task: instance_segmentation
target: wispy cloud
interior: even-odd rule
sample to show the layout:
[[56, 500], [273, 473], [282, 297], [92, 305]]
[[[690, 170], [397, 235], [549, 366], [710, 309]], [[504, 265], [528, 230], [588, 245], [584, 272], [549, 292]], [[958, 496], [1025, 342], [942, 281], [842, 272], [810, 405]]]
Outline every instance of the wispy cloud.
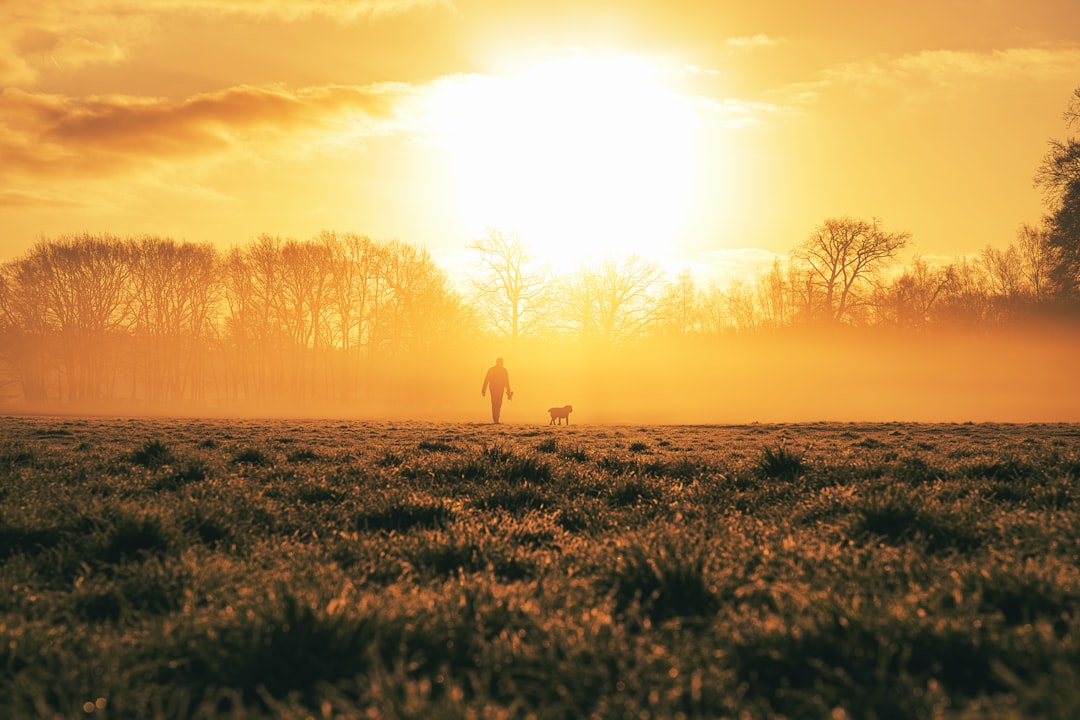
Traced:
[[699, 97], [696, 102], [706, 122], [712, 125], [731, 129], [735, 129], [758, 124], [772, 118], [790, 113], [790, 109], [781, 105], [734, 98]]
[[381, 18], [427, 7], [454, 8], [450, 0], [149, 0], [133, 3], [128, 0], [53, 0], [49, 2], [0, 2], [0, 85], [26, 87], [35, 82], [43, 68], [75, 69], [96, 64], [115, 64], [129, 59], [133, 48], [146, 40], [157, 29], [166, 26], [173, 13], [197, 13], [214, 17], [229, 15], [289, 22], [315, 16], [327, 17], [344, 22]]
[[76, 69], [90, 65], [121, 62], [127, 58], [130, 47], [153, 26], [147, 11], [115, 13], [108, 3], [90, 4], [73, 0], [58, 0], [50, 3], [7, 3], [0, 5], [0, 85], [24, 87], [33, 84], [43, 68]]
[[686, 72], [696, 75], [698, 74], [713, 75], [719, 75], [723, 72], [721, 70], [710, 68], [704, 68], [697, 65], [689, 64], [682, 66]]
[[240, 154], [265, 155], [318, 151], [328, 146], [359, 145], [364, 138], [398, 132], [404, 121], [398, 114], [398, 103], [415, 92], [408, 85], [386, 84], [362, 87], [346, 86], [323, 86], [292, 90], [276, 87], [234, 87], [217, 92], [196, 95], [179, 102], [161, 99], [123, 96], [77, 98], [7, 89], [0, 94], [0, 163], [6, 170], [31, 175], [106, 176], [143, 169], [152, 170], [161, 163], [189, 163], [214, 157]]
[[393, 15], [425, 7], [438, 6], [453, 8], [453, 3], [448, 0], [156, 0], [144, 4], [157, 10], [174, 10], [195, 11], [219, 14], [231, 14], [261, 17], [274, 17], [289, 20], [312, 16], [322, 16], [347, 20]]
[[733, 280], [753, 278], [756, 274], [764, 272], [770, 269], [774, 261], [779, 260], [783, 262], [787, 256], [760, 248], [742, 247], [706, 251], [688, 254], [680, 266], [674, 265], [667, 269], [673, 276], [683, 268], [689, 268], [698, 280], [708, 285], [728, 286]]
[[784, 38], [774, 38], [761, 33], [751, 36], [732, 37], [726, 40], [725, 45], [729, 48], [737, 50], [746, 50], [755, 48], [775, 46], [784, 42]]
[[79, 206], [83, 204], [64, 197], [58, 197], [52, 194], [40, 192], [33, 192], [21, 190], [0, 190], [0, 208], [58, 208]]
[[826, 78], [842, 83], [885, 84], [914, 79], [923, 80], [942, 85], [985, 78], [994, 79], [1019, 78], [1042, 79], [1076, 72], [1080, 64], [1080, 47], [1060, 48], [1013, 48], [982, 53], [947, 50], [928, 50], [913, 54], [890, 58], [879, 58], [864, 62], [847, 64], [826, 71]]
[[858, 62], [848, 63], [826, 69], [817, 80], [788, 86], [781, 93], [793, 103], [806, 104], [814, 102], [823, 94], [837, 87], [870, 89], [879, 88], [889, 89], [919, 87], [928, 90], [969, 87], [973, 83], [987, 81], [1020, 80], [1037, 81], [1080, 76], [1080, 46], [1055, 47], [1013, 48], [984, 52], [945, 50], [929, 50], [893, 57], [877, 57]]

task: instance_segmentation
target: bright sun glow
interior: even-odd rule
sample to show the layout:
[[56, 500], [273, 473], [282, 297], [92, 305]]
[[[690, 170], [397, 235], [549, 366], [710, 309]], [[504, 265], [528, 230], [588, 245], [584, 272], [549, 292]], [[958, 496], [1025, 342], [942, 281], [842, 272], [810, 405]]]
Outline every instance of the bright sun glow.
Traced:
[[433, 123], [452, 154], [459, 206], [471, 227], [495, 226], [517, 230], [541, 257], [557, 265], [568, 266], [597, 255], [633, 252], [655, 257], [670, 249], [688, 209], [695, 180], [697, 122], [688, 100], [664, 86], [660, 67], [642, 58], [577, 56], [542, 63], [508, 78], [469, 76], [447, 83], [435, 103]]

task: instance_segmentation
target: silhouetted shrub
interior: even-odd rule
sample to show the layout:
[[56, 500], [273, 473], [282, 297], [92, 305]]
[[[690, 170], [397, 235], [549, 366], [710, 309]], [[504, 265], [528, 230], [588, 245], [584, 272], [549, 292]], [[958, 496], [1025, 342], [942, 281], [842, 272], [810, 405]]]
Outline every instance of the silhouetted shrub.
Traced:
[[235, 464], [245, 464], [255, 466], [266, 466], [272, 463], [271, 459], [262, 451], [256, 448], [247, 448], [235, 453], [231, 461]]
[[498, 445], [494, 445], [483, 450], [482, 455], [488, 466], [488, 474], [494, 477], [517, 482], [547, 483], [551, 478], [551, 470], [545, 461], [532, 454], [519, 453], [511, 449], [506, 449]]
[[631, 473], [639, 469], [636, 461], [624, 458], [614, 454], [607, 454], [595, 462], [598, 471], [614, 475], [621, 475]]
[[558, 445], [556, 438], [547, 438], [536, 445], [537, 452], [554, 453], [557, 451]]
[[63, 528], [54, 526], [42, 527], [28, 527], [21, 524], [14, 524], [9, 521], [0, 520], [0, 559], [20, 554], [29, 555], [37, 554], [43, 549], [53, 546], [66, 534]]
[[116, 562], [169, 552], [172, 544], [171, 536], [158, 516], [121, 512], [107, 524], [100, 550], [100, 558], [107, 562]]
[[807, 469], [802, 455], [779, 445], [776, 449], [768, 447], [763, 448], [759, 459], [755, 467], [756, 473], [761, 477], [776, 480], [792, 481], [803, 475]]
[[19, 443], [15, 443], [0, 448], [0, 467], [23, 467], [32, 465], [35, 458], [34, 454], [30, 449]]
[[973, 479], [979, 479], [984, 478], [1001, 481], [1022, 481], [1036, 476], [1039, 472], [1037, 468], [1030, 463], [1013, 458], [1004, 458], [1006, 459], [971, 464], [960, 469], [963, 476]]
[[616, 612], [622, 613], [637, 605], [654, 623], [676, 617], [709, 616], [719, 608], [719, 601], [705, 574], [705, 557], [704, 553], [671, 548], [661, 545], [654, 549], [647, 549], [639, 545], [630, 545], [619, 556], [611, 572], [599, 581], [601, 589], [611, 594], [614, 600]]
[[1008, 625], [1028, 625], [1040, 620], [1050, 622], [1062, 635], [1068, 628], [1068, 618], [1075, 617], [1080, 608], [1080, 597], [1059, 585], [1049, 582], [1045, 578], [1020, 575], [1000, 569], [966, 577], [965, 590], [978, 594], [980, 612], [999, 613]]
[[[982, 635], [954, 627], [935, 628], [910, 622], [857, 616], [822, 620], [808, 627], [784, 628], [744, 635], [732, 648], [730, 660], [732, 669], [753, 695], [761, 694], [773, 712], [788, 717], [828, 716], [828, 708], [842, 704], [849, 708], [852, 717], [905, 717], [918, 715], [913, 688], [925, 688], [929, 680], [939, 683], [949, 692], [971, 697], [1007, 690], [1002, 675], [991, 670], [999, 658], [1007, 658], [1006, 665], [1021, 669], [1032, 657], [1009, 656], [999, 644]], [[882, 675], [899, 680], [895, 687], [882, 687], [876, 680]], [[788, 689], [783, 694], [774, 691], [780, 687]]]
[[426, 534], [416, 540], [416, 544], [406, 550], [404, 557], [420, 573], [429, 573], [442, 577], [451, 576], [458, 573], [470, 574], [484, 569], [487, 563], [479, 543], [471, 537], [441, 533], [437, 534]]
[[315, 461], [319, 460], [319, 455], [310, 449], [305, 448], [291, 453], [287, 457], [288, 462], [299, 463]]
[[182, 531], [194, 534], [200, 543], [212, 549], [231, 544], [237, 537], [236, 530], [237, 518], [229, 516], [224, 510], [223, 505], [219, 502], [210, 505], [193, 503], [185, 505], [183, 511], [177, 520]]
[[376, 467], [396, 467], [401, 466], [404, 460], [401, 455], [390, 450], [385, 450], [380, 456], [376, 458], [375, 463]]
[[911, 485], [918, 485], [933, 481], [944, 475], [941, 471], [930, 466], [923, 458], [909, 456], [898, 459], [895, 463], [892, 473], [896, 479]]
[[[162, 682], [183, 682], [195, 690], [200, 699], [218, 696], [217, 689], [237, 690], [244, 701], [268, 708], [263, 693], [272, 698], [281, 699], [294, 692], [310, 700], [319, 685], [363, 672], [370, 666], [373, 639], [378, 637], [378, 626], [372, 619], [341, 614], [330, 615], [287, 593], [266, 607], [256, 607], [251, 614], [238, 614], [235, 620], [220, 621], [214, 626], [194, 626], [185, 629], [167, 652], [175, 660], [161, 667], [169, 667], [168, 675], [160, 678]], [[226, 704], [218, 710], [225, 712], [231, 708]]]
[[623, 475], [613, 480], [608, 490], [608, 497], [611, 504], [617, 506], [628, 506], [657, 501], [663, 497], [663, 489], [657, 481], [640, 475]]
[[578, 497], [571, 501], [564, 501], [560, 506], [556, 519], [559, 526], [571, 533], [588, 532], [600, 532], [607, 529], [610, 523], [609, 514], [604, 506], [595, 499]]
[[711, 470], [706, 462], [685, 457], [674, 460], [658, 460], [647, 464], [642, 467], [643, 472], [654, 477], [663, 477], [682, 480], [691, 480], [706, 474]]
[[131, 461], [135, 464], [154, 469], [173, 463], [175, 460], [173, 453], [167, 445], [158, 440], [149, 440], [141, 448], [132, 452], [131, 457]]
[[112, 577], [96, 577], [78, 587], [74, 595], [75, 613], [91, 622], [112, 621], [118, 620], [124, 612], [163, 615], [179, 610], [183, 606], [186, 575], [173, 566], [167, 566], [155, 560], [125, 568]]
[[446, 578], [454, 576], [488, 572], [507, 580], [521, 580], [536, 576], [537, 565], [522, 548], [483, 533], [455, 526], [447, 531], [426, 532], [412, 537], [412, 545], [405, 550], [404, 557], [420, 574]]
[[422, 440], [418, 446], [419, 450], [427, 452], [460, 452], [459, 448], [443, 440]]
[[576, 462], [586, 462], [589, 458], [589, 453], [583, 448], [579, 446], [575, 447], [563, 448], [558, 455], [564, 459]]
[[337, 504], [346, 496], [341, 489], [329, 485], [325, 482], [309, 481], [303, 481], [295, 487], [295, 499], [305, 505]]
[[954, 550], [964, 552], [980, 547], [982, 541], [971, 518], [948, 513], [936, 508], [928, 508], [908, 494], [892, 491], [876, 493], [853, 507], [855, 517], [850, 528], [852, 538], [867, 541], [879, 540], [891, 544], [910, 542], [923, 543], [929, 553]]
[[485, 510], [502, 509], [514, 514], [519, 514], [531, 510], [539, 509], [551, 504], [551, 500], [538, 490], [536, 486], [526, 483], [519, 486], [509, 486], [501, 484], [493, 488], [490, 492], [474, 501], [474, 506]]
[[191, 460], [183, 463], [171, 472], [156, 479], [153, 486], [154, 490], [176, 490], [186, 485], [203, 481], [209, 476], [209, 470], [204, 462], [197, 460]]
[[395, 498], [358, 513], [354, 519], [354, 525], [358, 530], [403, 532], [417, 528], [435, 529], [445, 527], [447, 523], [453, 519], [453, 513], [443, 502], [427, 499], [401, 499]]

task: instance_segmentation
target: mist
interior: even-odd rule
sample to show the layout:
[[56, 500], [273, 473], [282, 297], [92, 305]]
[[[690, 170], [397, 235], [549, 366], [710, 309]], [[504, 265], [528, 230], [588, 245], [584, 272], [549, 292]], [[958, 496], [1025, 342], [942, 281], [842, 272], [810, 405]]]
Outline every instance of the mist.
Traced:
[[[1031, 283], [996, 293], [994, 263], [960, 263], [941, 271], [918, 261], [889, 283], [853, 282], [840, 289], [793, 262], [726, 289], [697, 287], [687, 274], [668, 280], [656, 266], [637, 257], [605, 261], [562, 278], [549, 278], [528, 268], [519, 240], [495, 233], [481, 249], [494, 272], [475, 278], [474, 296], [462, 296], [422, 248], [347, 234], [326, 233], [304, 242], [264, 236], [222, 255], [211, 247], [157, 238], [76, 237], [41, 242], [27, 256], [0, 266], [0, 412], [251, 417], [309, 417], [468, 422], [489, 422], [490, 405], [480, 392], [486, 370], [501, 356], [509, 370], [514, 397], [503, 406], [503, 422], [547, 423], [547, 408], [573, 405], [571, 423], [659, 423], [670, 424], [839, 421], [1048, 422], [1080, 420], [1080, 324]], [[845, 219], [823, 226], [827, 231], [861, 231], [880, 248], [887, 241], [904, 242], [903, 234], [881, 233], [879, 226]]]
[[100, 400], [33, 403], [15, 395], [9, 380], [1, 411], [121, 415], [356, 419], [447, 422], [490, 422], [490, 404], [479, 392], [486, 369], [502, 356], [509, 371], [514, 398], [503, 403], [502, 423], [547, 424], [547, 408], [572, 404], [571, 424], [694, 424], [830, 422], [1080, 422], [1080, 335], [1073, 329], [1045, 325], [1035, 328], [923, 333], [895, 333], [829, 329], [713, 340], [659, 339], [616, 347], [565, 340], [520, 342], [515, 350], [495, 342], [457, 343], [366, 364], [362, 378], [346, 391], [326, 370], [315, 370], [301, 383], [293, 376], [264, 396], [238, 394], [226, 379], [209, 381], [201, 399], [153, 400], [119, 396]]
[[709, 343], [673, 341], [617, 350], [535, 351], [507, 361], [515, 387], [514, 409], [503, 414], [512, 421], [545, 421], [548, 406], [574, 404], [573, 421], [584, 423], [657, 423], [670, 424], [839, 421], [996, 422], [1059, 422], [1080, 420], [1080, 338], [1058, 328], [917, 334], [827, 331], [790, 333]]

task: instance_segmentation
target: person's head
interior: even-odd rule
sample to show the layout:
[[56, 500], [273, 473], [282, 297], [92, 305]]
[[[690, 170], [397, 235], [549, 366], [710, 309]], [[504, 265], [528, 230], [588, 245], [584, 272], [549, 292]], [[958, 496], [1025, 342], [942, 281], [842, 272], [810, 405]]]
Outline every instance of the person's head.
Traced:
[[503, 367], [503, 358], [499, 357], [495, 359], [495, 365], [499, 367]]

